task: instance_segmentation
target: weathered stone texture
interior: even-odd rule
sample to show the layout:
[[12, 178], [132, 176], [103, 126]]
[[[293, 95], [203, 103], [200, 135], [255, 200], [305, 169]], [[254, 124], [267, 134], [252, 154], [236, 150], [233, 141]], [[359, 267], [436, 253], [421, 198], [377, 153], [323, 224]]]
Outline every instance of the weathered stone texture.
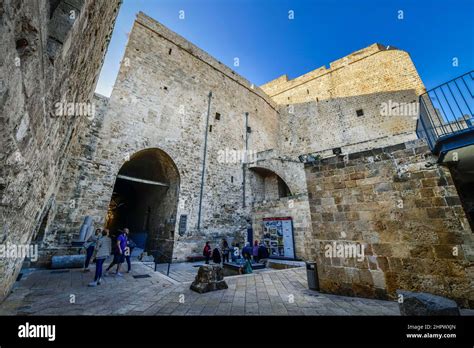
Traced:
[[[347, 153], [395, 144], [406, 141], [416, 139], [415, 128], [417, 112], [412, 115], [396, 116], [395, 113], [404, 111], [400, 104], [416, 103], [420, 94], [425, 90], [422, 82], [408, 54], [404, 51], [392, 48], [388, 49], [381, 44], [374, 44], [331, 63], [329, 69], [322, 67], [289, 81], [285, 75], [260, 87], [281, 107], [281, 118], [280, 129], [282, 141], [281, 145], [283, 153], [299, 155], [303, 153], [320, 152], [325, 156], [332, 153], [333, 148], [342, 146], [342, 152]], [[384, 116], [382, 112], [384, 103], [390, 103], [390, 115]], [[363, 116], [357, 116], [357, 110], [363, 110]]]
[[313, 238], [312, 232], [311, 219], [308, 200], [308, 196], [306, 194], [280, 198], [276, 200], [254, 202], [252, 209], [252, 220], [254, 231], [254, 239], [261, 241], [264, 233], [263, 226], [263, 219], [271, 217], [291, 217], [293, 221], [294, 240], [295, 248], [295, 257], [301, 259], [310, 259], [311, 255], [308, 253], [310, 250], [310, 238]]
[[399, 305], [401, 315], [408, 316], [460, 316], [460, 311], [455, 301], [443, 297], [425, 293], [415, 293], [407, 291], [397, 291], [397, 293], [401, 298]]
[[199, 293], [206, 293], [212, 291], [227, 289], [228, 286], [224, 279], [224, 275], [223, 268], [217, 265], [204, 265], [199, 267], [198, 273], [195, 279], [191, 285], [190, 289]]
[[[448, 169], [435, 164], [425, 143], [418, 140], [389, 147], [351, 154], [346, 161], [340, 156], [320, 161], [306, 167], [308, 190], [313, 232], [311, 255], [317, 261], [322, 291], [368, 297], [395, 298], [397, 289], [428, 292], [455, 299], [460, 305], [472, 307], [474, 303], [472, 279], [473, 261], [473, 237]], [[357, 243], [365, 247], [365, 256], [360, 262], [353, 258], [327, 257], [325, 247], [334, 242]]]
[[[177, 206], [177, 211], [165, 215], [163, 219], [173, 222], [168, 238], [174, 239], [173, 257], [182, 260], [191, 253], [201, 252], [205, 239], [210, 239], [216, 244], [221, 237], [235, 238], [246, 228], [250, 215], [251, 207], [243, 202], [243, 173], [248, 176], [245, 189], [247, 197], [252, 197], [253, 191], [260, 189], [250, 183], [252, 174], [248, 169], [243, 170], [242, 160], [221, 162], [219, 156], [220, 150], [245, 150], [245, 137], [248, 136], [248, 150], [254, 152], [278, 148], [278, 113], [274, 104], [264, 93], [198, 48], [143, 14], [139, 14], [131, 32], [118, 77], [106, 111], [97, 123], [91, 138], [97, 135], [98, 141], [89, 147], [78, 148], [77, 155], [71, 159], [70, 172], [65, 180], [60, 210], [66, 219], [57, 219], [53, 233], [61, 235], [73, 235], [82, 221], [83, 216], [91, 214], [99, 225], [104, 222], [117, 174], [122, 166], [139, 151], [152, 148], [159, 149], [168, 155], [179, 171], [179, 201], [165, 203]], [[306, 192], [303, 168], [301, 163], [291, 163], [274, 169], [280, 177], [292, 179], [290, 185], [298, 191]], [[211, 90], [212, 94], [209, 118], [206, 167], [202, 208], [201, 229], [197, 228], [206, 118], [208, 107], [208, 95]], [[179, 217], [186, 213], [188, 227], [185, 235], [177, 234]], [[245, 113], [249, 113], [248, 120], [250, 132], [246, 134], [245, 123]], [[70, 208], [69, 203], [72, 198], [78, 204]], [[291, 169], [297, 165], [301, 169], [295, 174]]]
[[[1, 220], [0, 243], [27, 244], [38, 236], [53, 219], [55, 206], [54, 198], [57, 192], [61, 175], [67, 162], [68, 153], [75, 140], [75, 135], [86, 121], [83, 117], [65, 116], [55, 116], [55, 104], [61, 101], [69, 103], [86, 103], [90, 102], [118, 10], [120, 4], [118, 0], [104, 1], [38, 1], [4, 0], [0, 6], [0, 27], [2, 39], [0, 45], [0, 73], [2, 80], [0, 85], [1, 147], [0, 159], [2, 163], [0, 184]], [[0, 264], [0, 299], [8, 292], [21, 267], [23, 259], [1, 259]], [[76, 11], [72, 17], [70, 10]]]
[[[5, 9], [1, 18], [6, 39], [0, 68], [8, 78], [0, 100], [5, 131], [2, 159], [6, 164], [1, 180], [3, 230], [0, 241], [29, 242], [33, 234], [42, 247], [42, 262], [48, 261], [52, 255], [72, 253], [71, 245], [85, 216], [92, 216], [98, 228], [105, 224], [114, 230], [127, 225], [134, 232], [148, 231], [147, 251], [157, 250], [162, 260], [183, 260], [191, 254], [201, 254], [206, 239], [216, 246], [224, 236], [231, 241], [245, 241], [248, 221], [252, 222], [256, 238], [261, 238], [263, 217], [293, 217], [297, 257], [318, 260], [323, 291], [379, 298], [394, 297], [396, 289], [425, 290], [450, 297], [472, 307], [472, 237], [449, 171], [442, 167], [426, 165], [428, 148], [413, 139], [417, 113], [403, 116], [381, 114], [383, 103], [391, 103], [389, 113], [404, 103], [413, 103], [425, 89], [407, 53], [375, 44], [332, 63], [330, 69], [321, 68], [290, 81], [284, 76], [258, 88], [198, 48], [141, 12], [134, 23], [111, 97], [94, 96], [95, 114], [92, 118], [50, 118], [55, 101], [90, 101], [119, 1], [71, 1], [52, 8], [52, 22], [48, 23], [48, 9], [41, 5], [39, 14], [33, 3], [8, 1], [22, 6]], [[367, 247], [364, 261], [323, 257], [325, 244], [340, 240], [361, 242]], [[16, 277], [20, 261], [0, 264], [6, 290]], [[248, 160], [222, 158], [222, 151], [246, 151], [258, 156]], [[303, 166], [297, 156], [313, 152], [324, 159], [315, 166]], [[116, 190], [130, 198], [127, 216], [122, 216]], [[124, 180], [123, 175], [153, 181], [154, 187]], [[80, 7], [80, 14], [73, 23], [65, 16], [70, 9]], [[22, 65], [16, 69], [8, 65], [19, 54]], [[339, 146], [342, 156], [328, 159]], [[204, 181], [200, 181], [206, 153]], [[185, 230], [180, 230], [180, 220], [186, 221]], [[454, 246], [460, 247], [456, 257], [452, 252]], [[201, 182], [203, 189], [201, 210], [200, 205]], [[69, 27], [70, 35], [62, 35]]]

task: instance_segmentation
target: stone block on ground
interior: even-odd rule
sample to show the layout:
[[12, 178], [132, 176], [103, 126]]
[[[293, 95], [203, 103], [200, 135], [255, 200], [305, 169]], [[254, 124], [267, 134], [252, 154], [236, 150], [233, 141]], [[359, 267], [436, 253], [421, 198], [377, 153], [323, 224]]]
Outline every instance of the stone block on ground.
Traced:
[[199, 293], [204, 293], [218, 290], [227, 289], [228, 287], [224, 279], [224, 275], [222, 267], [217, 265], [204, 265], [199, 267], [198, 273], [194, 281], [191, 285], [190, 289]]
[[135, 247], [132, 252], [131, 255], [131, 257], [135, 257], [139, 258], [143, 252], [143, 249], [138, 247]]
[[62, 256], [53, 256], [51, 262], [51, 268], [55, 269], [66, 268], [79, 268], [84, 267], [85, 261], [85, 255], [66, 255]]
[[451, 316], [460, 316], [460, 311], [455, 301], [444, 297], [431, 294], [397, 290], [398, 294], [403, 296], [403, 301], [399, 305], [401, 316], [438, 316], [442, 315]]
[[153, 255], [148, 255], [148, 253], [147, 252], [143, 252], [138, 258], [141, 262], [154, 262], [154, 258]]

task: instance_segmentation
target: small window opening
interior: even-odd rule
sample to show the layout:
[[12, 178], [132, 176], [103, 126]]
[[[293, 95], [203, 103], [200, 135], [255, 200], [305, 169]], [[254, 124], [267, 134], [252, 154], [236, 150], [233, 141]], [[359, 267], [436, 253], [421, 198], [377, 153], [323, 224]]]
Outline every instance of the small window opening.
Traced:
[[16, 43], [16, 48], [17, 50], [23, 48], [27, 47], [28, 45], [28, 41], [24, 38], [17, 40]]

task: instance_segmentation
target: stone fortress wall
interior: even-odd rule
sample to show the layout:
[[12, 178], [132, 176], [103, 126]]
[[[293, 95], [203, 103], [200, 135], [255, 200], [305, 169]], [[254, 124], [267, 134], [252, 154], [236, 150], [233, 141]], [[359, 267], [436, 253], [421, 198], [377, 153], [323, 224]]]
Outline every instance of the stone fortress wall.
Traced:
[[[179, 199], [177, 211], [164, 208], [170, 232], [164, 237], [175, 240], [171, 251], [175, 260], [184, 260], [187, 255], [200, 252], [205, 238], [217, 242], [220, 238], [243, 234], [250, 219], [255, 230], [255, 238], [261, 237], [261, 216], [291, 216], [295, 218], [295, 242], [298, 257], [309, 258], [305, 244], [312, 232], [303, 164], [298, 162], [298, 156], [307, 152], [346, 146], [372, 141], [376, 143], [397, 143], [414, 137], [412, 117], [387, 117], [385, 132], [379, 130], [380, 117], [376, 114], [385, 95], [374, 101], [373, 93], [386, 91], [402, 102], [413, 101], [424, 88], [407, 54], [398, 50], [388, 50], [376, 44], [333, 63], [328, 71], [320, 69], [291, 81], [280, 78], [258, 88], [200, 49], [140, 12], [130, 34], [118, 77], [109, 102], [97, 96], [106, 105], [86, 131], [74, 152], [58, 201], [58, 210], [63, 218], [55, 221], [52, 229], [66, 245], [73, 239], [85, 215], [91, 215], [98, 224], [104, 224], [118, 171], [132, 157], [144, 149], [159, 149], [168, 155], [179, 172]], [[220, 163], [219, 152], [225, 150], [245, 150], [248, 135], [247, 149], [259, 155], [243, 168], [242, 162]], [[199, 218], [199, 201], [209, 92], [212, 92], [209, 122], [207, 130], [206, 166], [201, 213], [201, 227], [197, 226]], [[269, 185], [276, 191], [276, 176], [280, 177], [290, 187], [290, 197], [271, 196]], [[345, 125], [356, 121], [360, 124], [358, 133], [343, 135]], [[180, 215], [187, 215], [187, 229], [184, 235], [177, 234]], [[355, 116], [355, 101], [365, 114], [362, 118]], [[334, 123], [334, 107], [340, 111], [339, 124]], [[320, 127], [322, 122], [329, 122], [335, 134], [328, 133], [328, 127]], [[272, 177], [261, 173], [260, 167], [277, 175]], [[363, 128], [378, 130], [377, 134], [363, 133]], [[245, 121], [247, 112], [250, 131], [246, 134]], [[313, 110], [318, 114], [321, 122], [314, 122]], [[158, 227], [152, 235], [164, 233]], [[375, 64], [380, 57], [385, 57], [380, 65]], [[345, 80], [344, 88], [338, 85]], [[308, 126], [301, 127], [301, 120]], [[366, 70], [371, 72], [370, 76], [365, 75]], [[301, 139], [310, 140], [307, 145]], [[169, 205], [177, 205], [172, 199]], [[344, 98], [354, 99], [348, 103]]]
[[[393, 276], [405, 266], [416, 263], [421, 246], [409, 238], [414, 228], [421, 237], [435, 210], [422, 209], [413, 224], [398, 228], [392, 239], [386, 232], [402, 215], [392, 210], [393, 198], [413, 194], [406, 207], [429, 194], [423, 180], [435, 177], [449, 181], [449, 175], [435, 165], [431, 171], [416, 173], [409, 183], [400, 184], [392, 179], [390, 159], [384, 159], [379, 168], [343, 167], [362, 151], [395, 146], [387, 156], [399, 156], [396, 145], [415, 140], [416, 113], [403, 114], [404, 106], [414, 102], [425, 89], [407, 52], [375, 44], [332, 63], [329, 69], [321, 68], [289, 81], [285, 75], [258, 88], [194, 45], [144, 14], [139, 13], [131, 31], [118, 76], [110, 98], [95, 95], [95, 118], [83, 120], [76, 130], [66, 156], [61, 157], [63, 169], [60, 179], [50, 180], [56, 187], [42, 205], [51, 205], [53, 214], [45, 220], [39, 216], [30, 224], [41, 230], [42, 260], [47, 262], [53, 254], [72, 252], [71, 243], [77, 236], [85, 216], [92, 216], [97, 226], [108, 224], [115, 229], [128, 225], [133, 231], [148, 230], [149, 247], [176, 261], [183, 261], [189, 254], [201, 253], [205, 240], [211, 240], [214, 245], [223, 237], [243, 241], [249, 222], [253, 225], [255, 239], [262, 236], [262, 219], [266, 217], [293, 217], [296, 257], [306, 260], [315, 260], [320, 268], [323, 291], [336, 292], [353, 284], [356, 290], [350, 294], [371, 297], [392, 298], [396, 287], [429, 289], [429, 276], [422, 282], [410, 281], [405, 275]], [[452, 297], [469, 306], [471, 302], [465, 290], [469, 284], [470, 240], [466, 239], [468, 227], [458, 227], [463, 217], [456, 215], [455, 228], [456, 241], [449, 239], [449, 225], [429, 233], [443, 239], [426, 248], [422, 257], [427, 268], [420, 273], [428, 276], [428, 264], [454, 242], [464, 244], [463, 261], [443, 263], [453, 272], [452, 279], [460, 282], [462, 289], [457, 292], [448, 285], [438, 292]], [[375, 251], [364, 261], [367, 267], [351, 264], [339, 265], [321, 255], [325, 242], [341, 240], [370, 244]], [[446, 202], [443, 212], [449, 217], [461, 213], [453, 199], [458, 195], [449, 184], [443, 193], [432, 188], [432, 202]], [[381, 222], [367, 212], [372, 195], [383, 198]], [[299, 161], [299, 155], [310, 154], [323, 161], [319, 173]], [[405, 164], [419, 168], [423, 160], [414, 149], [406, 158]], [[154, 183], [153, 187], [119, 178], [123, 176], [142, 178]], [[247, 152], [248, 158], [243, 162], [236, 156], [222, 156], [233, 151]], [[359, 205], [354, 202], [350, 185], [362, 192]], [[357, 182], [353, 168], [367, 170]], [[125, 215], [137, 215], [135, 219], [128, 219], [119, 209], [127, 209]], [[341, 228], [347, 237], [337, 235], [336, 227]], [[439, 275], [432, 283], [441, 287]], [[185, 229], [180, 228], [184, 215], [186, 219]], [[344, 278], [334, 280], [335, 271]]]
[[[423, 84], [407, 52], [377, 44], [367, 47], [329, 64], [330, 68], [323, 67], [291, 80], [284, 75], [260, 87], [282, 107], [281, 114], [280, 132], [282, 139], [282, 152], [297, 155], [304, 153], [319, 153], [323, 157], [331, 155], [333, 148], [341, 147], [342, 153], [365, 150], [369, 148], [389, 145], [416, 139], [415, 128], [418, 112], [408, 115], [404, 115], [406, 108], [417, 102], [418, 96], [425, 91]], [[386, 104], [389, 113], [384, 114]]]
[[[205, 239], [210, 239], [216, 242], [222, 237], [232, 237], [246, 228], [250, 215], [252, 192], [261, 188], [264, 183], [259, 182], [252, 186], [252, 179], [260, 175], [244, 168], [241, 161], [222, 157], [220, 151], [246, 150], [246, 136], [248, 136], [247, 149], [254, 153], [277, 148], [279, 115], [276, 106], [262, 91], [192, 44], [140, 12], [131, 32], [118, 77], [104, 114], [98, 115], [95, 129], [89, 130], [98, 137], [90, 146], [78, 145], [70, 162], [70, 172], [64, 181], [59, 209], [65, 218], [55, 222], [55, 228], [62, 235], [72, 235], [77, 232], [85, 215], [91, 215], [99, 225], [104, 222], [117, 174], [130, 157], [144, 149], [159, 149], [169, 156], [179, 172], [179, 202], [169, 201], [169, 205], [178, 205], [177, 212], [170, 210], [166, 220], [174, 221], [169, 238], [174, 238], [173, 256], [179, 261], [194, 252], [200, 253]], [[201, 225], [198, 230], [199, 203], [209, 92], [212, 92], [209, 121], [207, 128], [206, 170], [203, 191]], [[289, 184], [305, 191], [304, 171], [301, 163], [297, 163], [300, 169], [298, 181]], [[183, 235], [177, 234], [179, 218], [183, 214], [187, 215], [187, 232]], [[243, 172], [246, 176], [246, 207], [243, 201]], [[291, 177], [281, 167], [275, 172], [282, 177]], [[246, 133], [246, 112], [250, 131]], [[81, 139], [86, 142], [92, 141], [88, 135]], [[71, 199], [78, 203], [74, 207], [69, 205]], [[148, 232], [154, 235], [162, 233], [158, 230]]]
[[[472, 308], [474, 304], [473, 282], [474, 258], [474, 238], [457, 192], [449, 169], [435, 164], [436, 160], [424, 141], [416, 140], [385, 147], [351, 153], [346, 160], [341, 156], [335, 156], [306, 165], [306, 169], [313, 234], [310, 240], [311, 256], [317, 262], [321, 291], [345, 295], [398, 300], [396, 290], [400, 289], [431, 293], [452, 298], [462, 306]], [[335, 246], [355, 246], [364, 248], [364, 253], [355, 257], [335, 257], [331, 252]]]
[[[0, 43], [0, 106], [1, 138], [0, 214], [1, 218], [0, 245], [17, 245], [40, 244], [56, 213], [55, 198], [58, 192], [60, 180], [67, 164], [70, 150], [78, 139], [76, 135], [86, 122], [86, 118], [56, 115], [56, 103], [63, 101], [74, 103], [90, 103], [121, 1], [117, 0], [105, 1], [78, 0], [60, 1], [29, 1], [5, 0], [0, 5], [0, 27], [2, 39]], [[1, 258], [0, 263], [0, 300], [6, 295], [20, 272], [23, 260], [19, 258]]]

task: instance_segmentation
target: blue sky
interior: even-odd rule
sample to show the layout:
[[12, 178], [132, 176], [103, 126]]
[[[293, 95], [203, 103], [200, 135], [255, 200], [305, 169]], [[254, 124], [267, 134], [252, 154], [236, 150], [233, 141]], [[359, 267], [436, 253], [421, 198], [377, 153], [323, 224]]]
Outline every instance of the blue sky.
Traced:
[[[198, 46], [255, 84], [260, 85], [286, 73], [290, 79], [299, 76], [376, 42], [397, 47], [409, 52], [425, 85], [429, 89], [460, 75], [474, 68], [474, 0], [124, 0], [115, 27], [96, 91], [101, 94], [109, 96], [117, 75], [120, 62], [124, 53], [128, 33], [138, 12], [142, 11]], [[235, 56], [239, 58], [240, 67], [233, 66]], [[290, 10], [294, 11], [294, 20], [289, 20], [288, 14]], [[185, 19], [179, 19], [180, 11], [184, 11]], [[453, 66], [453, 58], [458, 59], [458, 67]], [[399, 11], [403, 11], [403, 19], [399, 19]]]

